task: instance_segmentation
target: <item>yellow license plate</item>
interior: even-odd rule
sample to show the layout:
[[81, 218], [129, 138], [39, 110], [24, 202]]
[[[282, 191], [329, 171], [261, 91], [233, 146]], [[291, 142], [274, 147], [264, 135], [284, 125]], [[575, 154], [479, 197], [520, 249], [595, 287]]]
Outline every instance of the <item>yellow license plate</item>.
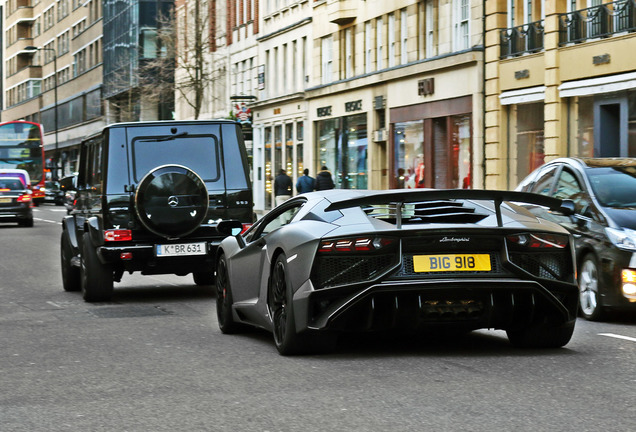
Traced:
[[12, 198], [7, 198], [3, 197], [1, 198], [0, 199], [0, 203], [8, 203], [12, 201]]
[[440, 272], [463, 271], [491, 271], [491, 262], [489, 254], [443, 254], [439, 255], [418, 255], [413, 257], [414, 272]]

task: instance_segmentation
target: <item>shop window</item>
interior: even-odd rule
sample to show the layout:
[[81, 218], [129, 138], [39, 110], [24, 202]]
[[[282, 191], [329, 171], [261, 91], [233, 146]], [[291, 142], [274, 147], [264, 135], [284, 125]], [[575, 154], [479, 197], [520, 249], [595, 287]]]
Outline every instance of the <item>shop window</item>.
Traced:
[[636, 92], [633, 91], [629, 93], [628, 100], [628, 157], [636, 157]]
[[472, 187], [471, 166], [471, 149], [470, 116], [465, 115], [463, 116], [455, 116], [451, 117], [451, 129], [452, 127], [451, 139], [452, 175], [450, 188], [461, 188], [466, 189]]
[[576, 135], [575, 140], [574, 156], [585, 157], [594, 157], [594, 117], [593, 113], [594, 101], [594, 97], [579, 97], [574, 99], [571, 110], [575, 111], [570, 113], [572, 122], [575, 126]]
[[332, 119], [318, 122], [318, 150], [320, 166], [326, 166], [332, 172], [336, 188], [349, 189], [366, 189], [368, 181], [367, 164], [367, 153], [368, 143], [366, 114], [360, 114], [336, 119]]
[[267, 126], [264, 130], [265, 158], [265, 208], [272, 208], [272, 150], [272, 128]]
[[395, 151], [394, 160], [395, 167], [394, 172], [396, 179], [396, 187], [400, 189], [405, 188], [410, 189], [419, 188], [423, 188], [425, 180], [424, 173], [425, 169], [424, 156], [424, 135], [423, 120], [395, 124], [393, 133], [394, 137], [394, 147]]
[[293, 143], [293, 123], [286, 123], [285, 126], [285, 153], [286, 163], [285, 168], [288, 175], [292, 177], [294, 176], [293, 171], [294, 173], [293, 166], [293, 152], [294, 148]]
[[276, 176], [283, 167], [282, 162], [282, 125], [276, 125], [274, 128], [274, 172]]
[[542, 102], [538, 103], [523, 104], [511, 106], [510, 117], [510, 121], [511, 127], [509, 145], [510, 164], [509, 165], [511, 182], [510, 186], [514, 187], [532, 171], [543, 164], [545, 160], [544, 139], [544, 107]]

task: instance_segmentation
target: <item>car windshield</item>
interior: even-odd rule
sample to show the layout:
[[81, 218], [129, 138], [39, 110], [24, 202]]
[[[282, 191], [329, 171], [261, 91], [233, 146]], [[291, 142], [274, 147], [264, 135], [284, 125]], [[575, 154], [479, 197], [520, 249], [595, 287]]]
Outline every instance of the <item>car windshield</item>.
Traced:
[[24, 187], [20, 179], [12, 179], [6, 178], [4, 179], [0, 179], [0, 191], [15, 191], [24, 189]]
[[587, 169], [588, 177], [593, 191], [601, 205], [609, 207], [623, 208], [630, 207], [636, 207], [636, 167], [602, 167], [600, 168], [591, 168]]

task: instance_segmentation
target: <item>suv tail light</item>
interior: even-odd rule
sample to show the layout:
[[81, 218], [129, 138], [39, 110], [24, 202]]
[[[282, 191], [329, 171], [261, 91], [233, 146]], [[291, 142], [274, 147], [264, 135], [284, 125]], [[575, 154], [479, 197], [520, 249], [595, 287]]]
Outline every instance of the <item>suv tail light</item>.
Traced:
[[132, 231], [130, 230], [114, 229], [104, 231], [104, 238], [106, 242], [119, 241], [132, 241]]
[[533, 249], [540, 248], [549, 248], [564, 249], [569, 243], [569, 238], [565, 235], [561, 235], [545, 233], [525, 233], [521, 234], [516, 234], [507, 236], [508, 241], [522, 247]]
[[355, 252], [367, 252], [379, 250], [394, 243], [394, 239], [384, 238], [362, 237], [350, 238], [326, 240], [321, 241], [318, 252], [323, 253]]
[[24, 203], [31, 202], [31, 195], [30, 193], [28, 194], [23, 194], [18, 197], [17, 200], [18, 203]]

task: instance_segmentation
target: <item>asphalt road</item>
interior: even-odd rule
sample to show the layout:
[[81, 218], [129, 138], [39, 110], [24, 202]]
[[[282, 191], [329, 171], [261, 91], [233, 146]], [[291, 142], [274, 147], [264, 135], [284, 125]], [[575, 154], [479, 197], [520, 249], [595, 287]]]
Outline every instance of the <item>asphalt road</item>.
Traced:
[[63, 292], [59, 268], [59, 239], [64, 208], [47, 205], [36, 208], [34, 229], [0, 224], [0, 431], [435, 431], [636, 431], [636, 317], [623, 316], [605, 324], [578, 320], [573, 340], [562, 350], [520, 350], [512, 348], [502, 331], [479, 331], [460, 338], [397, 338], [358, 336], [343, 338], [337, 352], [325, 356], [279, 357], [269, 334], [259, 331], [237, 336], [221, 335], [216, 322], [214, 292], [194, 285], [190, 277], [125, 275], [121, 283], [116, 283], [113, 301], [105, 304], [84, 304], [80, 294]]

